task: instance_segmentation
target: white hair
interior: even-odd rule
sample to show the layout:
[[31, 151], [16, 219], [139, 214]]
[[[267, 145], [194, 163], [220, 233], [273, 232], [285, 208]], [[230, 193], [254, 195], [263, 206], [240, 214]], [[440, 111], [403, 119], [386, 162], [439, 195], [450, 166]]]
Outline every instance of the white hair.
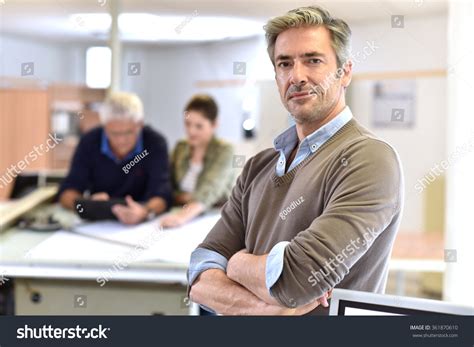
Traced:
[[100, 110], [100, 118], [102, 125], [112, 120], [131, 120], [135, 122], [142, 122], [144, 117], [143, 110], [143, 105], [139, 97], [135, 93], [121, 92], [111, 92], [104, 102]]

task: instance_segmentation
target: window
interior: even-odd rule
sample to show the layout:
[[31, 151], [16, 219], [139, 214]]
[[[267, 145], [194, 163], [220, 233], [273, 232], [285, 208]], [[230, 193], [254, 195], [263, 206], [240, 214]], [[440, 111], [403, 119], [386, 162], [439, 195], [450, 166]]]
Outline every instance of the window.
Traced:
[[86, 56], [86, 85], [91, 88], [109, 88], [111, 81], [111, 51], [109, 47], [91, 47], [87, 49]]

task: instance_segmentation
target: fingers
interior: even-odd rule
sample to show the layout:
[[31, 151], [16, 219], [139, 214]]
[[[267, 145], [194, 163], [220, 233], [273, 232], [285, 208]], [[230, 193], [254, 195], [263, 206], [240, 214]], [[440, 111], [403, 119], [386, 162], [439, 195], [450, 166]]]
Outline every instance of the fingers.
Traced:
[[139, 222], [135, 217], [135, 216], [127, 214], [122, 215], [118, 216], [120, 222], [124, 224], [131, 225], [136, 224]]
[[127, 204], [129, 207], [133, 207], [137, 205], [137, 204], [140, 205], [135, 201], [134, 201], [132, 197], [129, 195], [127, 195], [125, 199]]
[[178, 220], [174, 218], [171, 219], [167, 222], [166, 227], [170, 227], [170, 228], [179, 226], [179, 224], [180, 224]]
[[113, 205], [112, 210], [113, 214], [118, 218], [121, 223], [126, 224], [135, 224], [135, 222], [133, 218], [133, 214], [131, 212], [128, 207], [121, 205]]
[[117, 217], [119, 221], [123, 223], [124, 217], [125, 217], [125, 213], [122, 207], [123, 206], [117, 205], [113, 205], [111, 209], [112, 213]]
[[303, 315], [314, 310], [314, 309], [320, 305], [319, 299], [315, 299], [315, 300], [309, 303], [299, 307], [295, 308], [293, 314], [296, 315]]
[[109, 195], [105, 192], [98, 192], [100, 193], [96, 193], [91, 196], [91, 200], [100, 201], [106, 201], [110, 199]]
[[329, 305], [328, 299], [332, 294], [332, 290], [329, 291], [319, 298], [305, 305], [298, 307], [294, 310], [293, 314], [300, 315], [305, 314], [313, 310], [320, 305], [327, 308]]
[[316, 300], [324, 307], [329, 307], [329, 304], [327, 299], [330, 297], [330, 293], [332, 293], [332, 291], [330, 291], [326, 293], [321, 297]]
[[165, 228], [172, 228], [181, 226], [183, 223], [182, 219], [180, 218], [176, 215], [170, 214], [172, 215], [167, 215], [163, 217], [160, 221], [160, 225]]
[[328, 303], [326, 295], [324, 295], [324, 296], [318, 299], [319, 303], [324, 307], [329, 307], [329, 303]]
[[175, 223], [176, 223], [172, 215], [166, 215], [160, 219], [160, 225], [165, 228], [174, 227]]
[[114, 204], [111, 209], [114, 214], [115, 214], [118, 218], [120, 214], [121, 215], [125, 214], [128, 210], [128, 208], [124, 206], [119, 204]]

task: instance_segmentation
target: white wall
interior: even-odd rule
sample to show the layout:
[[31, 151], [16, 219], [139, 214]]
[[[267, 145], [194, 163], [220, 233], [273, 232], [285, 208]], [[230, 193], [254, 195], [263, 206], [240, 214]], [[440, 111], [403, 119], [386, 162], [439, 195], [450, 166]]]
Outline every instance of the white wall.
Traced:
[[30, 76], [24, 76], [24, 78], [30, 78], [41, 79], [46, 81], [80, 83], [84, 83], [85, 79], [85, 65], [84, 47], [80, 45], [62, 44], [35, 39], [2, 34], [0, 37], [0, 76], [21, 77], [21, 63], [34, 62], [34, 75]]
[[423, 70], [446, 68], [447, 60], [447, 19], [445, 15], [411, 18], [405, 16], [405, 28], [391, 28], [390, 21], [376, 22], [370, 22], [362, 24], [351, 25], [353, 41], [353, 52], [359, 52], [367, 45], [367, 41], [374, 41], [378, 47], [373, 55], [369, 56], [365, 61], [361, 61], [356, 67], [356, 72], [378, 72], [408, 70], [408, 71]]
[[449, 63], [454, 69], [455, 73], [449, 75], [448, 83], [449, 87], [448, 102], [450, 121], [447, 128], [449, 153], [456, 156], [448, 172], [447, 183], [449, 188], [447, 197], [445, 246], [449, 253], [449, 257], [451, 261], [447, 261], [443, 295], [443, 299], [467, 305], [474, 306], [474, 299], [472, 294], [474, 290], [474, 279], [472, 275], [472, 266], [474, 262], [474, 254], [472, 247], [474, 240], [472, 217], [472, 194], [474, 190], [474, 122], [472, 108], [472, 96], [474, 92], [474, 69], [472, 62], [474, 51], [474, 42], [472, 38], [474, 34], [474, 24], [472, 20], [474, 16], [474, 4], [470, 2], [450, 2], [449, 27], [450, 37], [457, 38], [449, 41]]
[[[138, 47], [124, 46], [123, 51], [123, 68], [122, 89], [137, 92], [144, 101], [147, 121], [165, 134], [171, 146], [180, 138], [184, 136], [183, 115], [182, 111], [186, 103], [193, 94], [199, 92], [209, 93], [215, 97], [219, 105], [220, 123], [218, 135], [226, 138], [231, 141], [236, 142], [241, 141], [242, 103], [246, 92], [250, 88], [233, 87], [209, 88], [198, 89], [196, 85], [197, 81], [243, 79], [256, 80], [273, 74], [271, 63], [266, 57], [266, 53], [263, 38], [252, 38], [250, 39], [188, 46], [150, 47]], [[247, 66], [246, 76], [233, 75], [233, 61], [246, 62]], [[126, 72], [129, 62], [139, 62], [141, 66], [141, 76], [128, 76]]]
[[[447, 124], [447, 89], [445, 77], [426, 78], [416, 78], [416, 119], [413, 128], [401, 129], [374, 128], [372, 124], [372, 94], [373, 80], [354, 81], [350, 89], [350, 105], [355, 117], [364, 125], [394, 146], [399, 153], [404, 169], [406, 185], [405, 209], [401, 229], [411, 231], [422, 231], [424, 226], [424, 194], [419, 192], [414, 188], [417, 180], [422, 178], [434, 165], [447, 157], [445, 131]], [[445, 16], [412, 20], [405, 18], [405, 29], [391, 29], [389, 23], [377, 23], [361, 26], [353, 26], [353, 35], [354, 39], [353, 52], [361, 51], [368, 44], [365, 42], [374, 40], [378, 48], [366, 59], [355, 66], [355, 74], [371, 72], [416, 71], [446, 69], [447, 61], [447, 21]]]

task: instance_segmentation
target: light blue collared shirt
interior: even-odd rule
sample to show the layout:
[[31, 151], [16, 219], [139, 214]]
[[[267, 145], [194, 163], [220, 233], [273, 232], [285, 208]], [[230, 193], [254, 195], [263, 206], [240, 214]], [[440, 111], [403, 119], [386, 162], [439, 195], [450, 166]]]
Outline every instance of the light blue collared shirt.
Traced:
[[[353, 118], [352, 113], [347, 105], [335, 118], [314, 132], [303, 139], [299, 145], [295, 158], [285, 172], [286, 163], [293, 150], [299, 141], [295, 124], [276, 137], [274, 144], [275, 149], [281, 153], [276, 168], [276, 174], [281, 177], [315, 152], [337, 132]], [[225, 270], [227, 266], [227, 259], [217, 252], [201, 248], [198, 248], [192, 253], [188, 273], [188, 281], [191, 286], [200, 273], [211, 268]], [[281, 275], [283, 269], [284, 251], [289, 242], [283, 241], [276, 244], [271, 250], [268, 255], [266, 265], [266, 286], [271, 295], [271, 288], [277, 281]]]
[[[300, 144], [295, 157], [286, 172], [290, 171], [309, 156], [314, 153], [330, 138], [349, 121], [352, 119], [352, 113], [347, 105], [335, 118], [303, 139]], [[288, 158], [298, 142], [298, 137], [295, 124], [277, 136], [274, 142], [274, 148], [281, 153], [277, 164], [276, 171], [277, 175], [281, 177], [286, 173], [285, 170], [287, 158]]]
[[101, 143], [101, 153], [102, 153], [117, 163], [120, 163], [131, 159], [142, 152], [143, 152], [143, 131], [140, 131], [140, 133], [135, 146], [131, 152], [123, 159], [121, 160], [115, 156], [110, 146], [105, 130], [102, 130]]

